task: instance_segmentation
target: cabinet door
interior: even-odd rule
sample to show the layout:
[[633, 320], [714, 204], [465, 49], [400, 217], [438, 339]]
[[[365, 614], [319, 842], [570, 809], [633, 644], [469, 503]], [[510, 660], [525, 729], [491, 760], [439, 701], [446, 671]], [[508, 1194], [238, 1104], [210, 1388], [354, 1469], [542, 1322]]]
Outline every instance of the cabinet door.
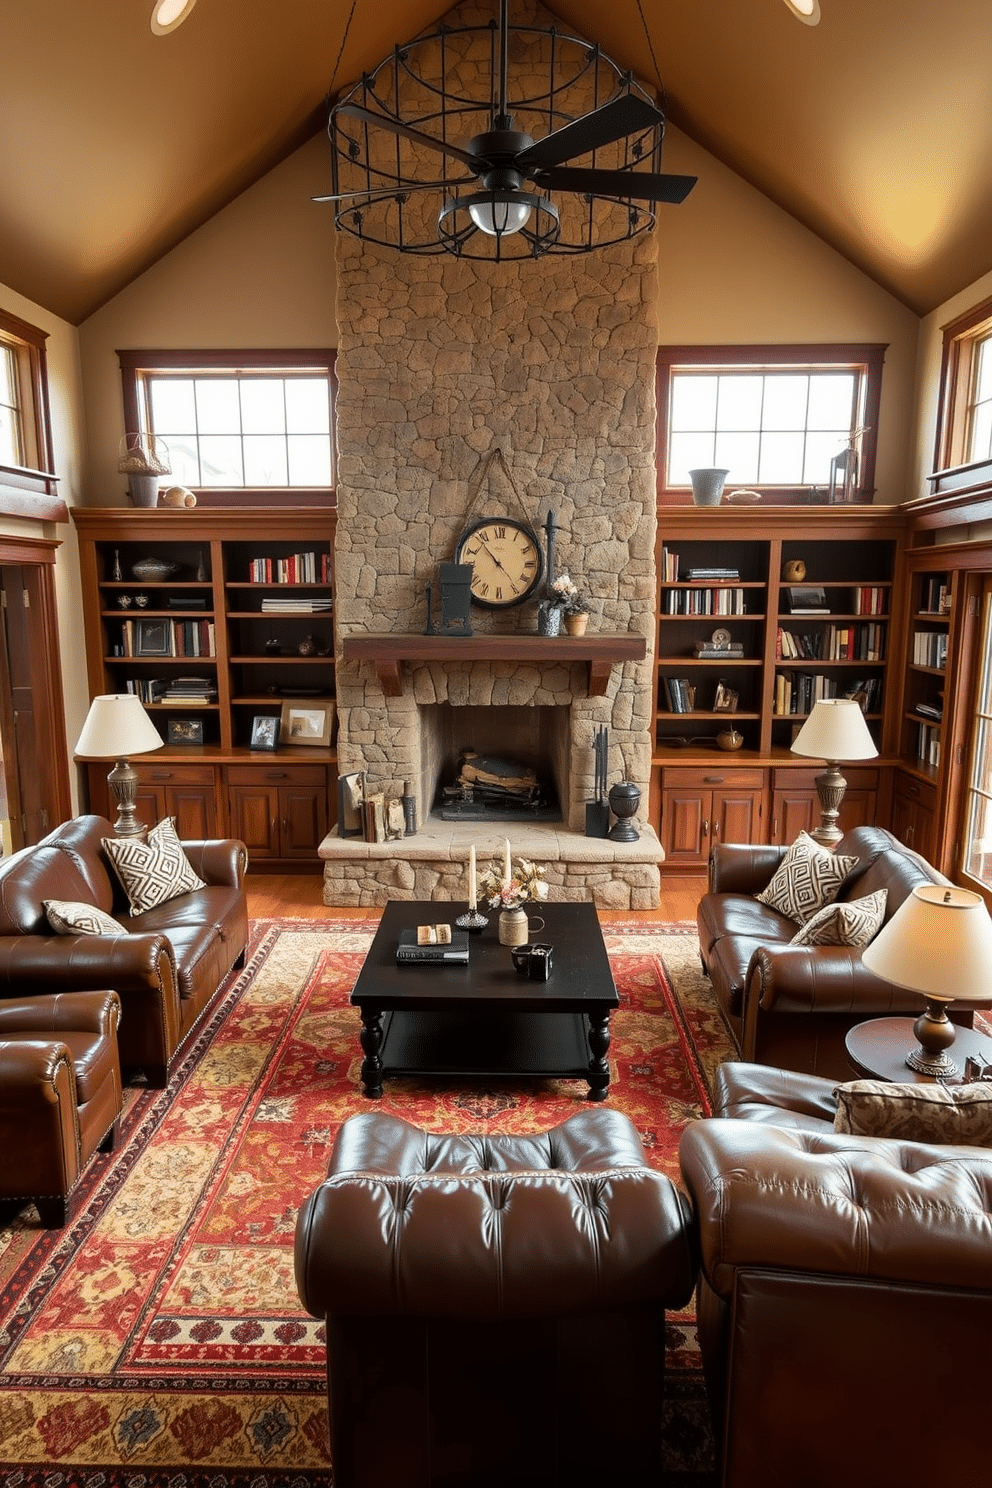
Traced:
[[281, 788], [279, 794], [281, 855], [290, 858], [302, 857], [313, 858], [328, 829], [327, 787], [324, 781], [318, 785], [301, 783]]
[[760, 840], [762, 791], [724, 788], [713, 792], [710, 813], [710, 843], [722, 842], [747, 844]]
[[232, 784], [229, 791], [231, 835], [243, 841], [248, 849], [249, 859], [279, 857], [279, 790], [259, 780], [256, 784]]
[[906, 775], [898, 774], [896, 779], [892, 817], [892, 831], [902, 842], [931, 862], [935, 841], [935, 793], [932, 786]]
[[815, 791], [801, 788], [775, 790], [772, 803], [772, 820], [771, 839], [773, 843], [780, 845], [793, 842], [802, 831], [811, 832], [819, 823], [819, 804]]
[[670, 788], [663, 791], [662, 802], [662, 843], [668, 865], [682, 864], [694, 866], [705, 864], [709, 847], [709, 815], [712, 793], [691, 786]]

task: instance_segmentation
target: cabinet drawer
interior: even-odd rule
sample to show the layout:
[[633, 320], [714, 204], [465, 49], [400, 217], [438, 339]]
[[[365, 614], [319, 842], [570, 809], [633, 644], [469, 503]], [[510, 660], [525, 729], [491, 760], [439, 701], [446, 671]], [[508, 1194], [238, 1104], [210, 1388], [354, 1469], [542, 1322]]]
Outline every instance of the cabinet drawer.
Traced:
[[242, 785], [255, 786], [270, 785], [299, 786], [308, 785], [321, 786], [327, 783], [327, 768], [322, 765], [297, 765], [272, 762], [257, 766], [243, 765], [226, 767], [225, 780], [231, 785]]
[[764, 771], [759, 768], [735, 768], [714, 764], [714, 767], [665, 767], [663, 773], [663, 789], [714, 788], [724, 787], [733, 789], [750, 788], [761, 789], [765, 784]]
[[897, 772], [895, 784], [895, 794], [899, 797], [905, 798], [930, 810], [936, 809], [936, 790], [932, 783], [920, 780], [902, 772]]
[[212, 785], [215, 778], [214, 766], [201, 764], [196, 765], [181, 763], [142, 764], [132, 761], [140, 783], [150, 785], [179, 785], [183, 786], [199, 784]]
[[[819, 768], [803, 768], [799, 769], [775, 768], [772, 772], [772, 790], [805, 790], [816, 791], [816, 777], [823, 772], [824, 765]], [[849, 789], [877, 790], [879, 773], [877, 768], [859, 767], [841, 762], [840, 769]]]

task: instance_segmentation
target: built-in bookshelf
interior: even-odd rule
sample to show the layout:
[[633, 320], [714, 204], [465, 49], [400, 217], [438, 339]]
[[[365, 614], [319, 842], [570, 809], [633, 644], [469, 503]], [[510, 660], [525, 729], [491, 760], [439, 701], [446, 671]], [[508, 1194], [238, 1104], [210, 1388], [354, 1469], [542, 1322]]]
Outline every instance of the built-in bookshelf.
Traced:
[[941, 762], [946, 675], [957, 574], [945, 571], [931, 572], [914, 572], [910, 578], [910, 616], [899, 752], [927, 774], [936, 774]]

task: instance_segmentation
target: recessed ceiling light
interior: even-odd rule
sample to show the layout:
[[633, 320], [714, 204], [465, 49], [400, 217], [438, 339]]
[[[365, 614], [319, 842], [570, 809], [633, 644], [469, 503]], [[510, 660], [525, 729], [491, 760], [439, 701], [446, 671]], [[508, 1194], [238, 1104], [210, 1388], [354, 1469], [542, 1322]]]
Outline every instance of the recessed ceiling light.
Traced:
[[152, 32], [157, 35], [165, 35], [178, 28], [189, 15], [196, 4], [196, 0], [157, 0], [154, 5], [150, 23]]
[[806, 25], [816, 25], [820, 19], [819, 0], [785, 0], [786, 5], [795, 16]]

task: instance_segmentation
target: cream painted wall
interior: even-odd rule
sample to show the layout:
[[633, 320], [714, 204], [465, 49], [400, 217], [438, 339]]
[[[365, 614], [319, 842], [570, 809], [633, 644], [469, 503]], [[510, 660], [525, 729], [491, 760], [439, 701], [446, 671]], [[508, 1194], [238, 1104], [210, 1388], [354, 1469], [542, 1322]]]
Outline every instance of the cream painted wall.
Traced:
[[[48, 333], [46, 353], [55, 471], [59, 478], [59, 493], [70, 507], [80, 503], [83, 478], [85, 427], [77, 329], [0, 283], [0, 307]], [[55, 578], [67, 737], [70, 752], [86, 715], [89, 700], [83, 651], [78, 642], [83, 630], [76, 531], [72, 523], [50, 524], [3, 518], [2, 530], [5, 535], [52, 538], [62, 543], [56, 554]], [[70, 769], [73, 809], [78, 808], [76, 771]]]

